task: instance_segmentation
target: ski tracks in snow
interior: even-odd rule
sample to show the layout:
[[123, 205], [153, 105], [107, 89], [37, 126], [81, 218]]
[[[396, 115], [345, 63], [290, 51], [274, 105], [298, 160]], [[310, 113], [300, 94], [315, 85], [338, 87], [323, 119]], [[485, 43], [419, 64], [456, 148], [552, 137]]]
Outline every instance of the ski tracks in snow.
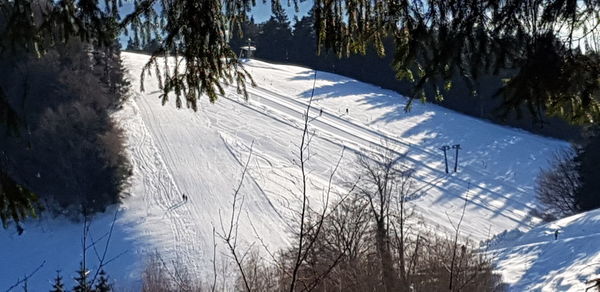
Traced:
[[[390, 151], [399, 155], [404, 151], [415, 149], [420, 150], [420, 156], [407, 152], [407, 158], [410, 162], [422, 167], [423, 171], [417, 172], [415, 178], [421, 183], [425, 185], [420, 188], [434, 188], [444, 193], [443, 183], [454, 188], [452, 195], [468, 200], [473, 204], [520, 224], [531, 226], [529, 220], [535, 220], [526, 212], [517, 208], [506, 208], [505, 204], [509, 202], [527, 210], [533, 207], [502, 193], [524, 195], [524, 190], [509, 185], [504, 182], [496, 181], [497, 187], [493, 190], [483, 184], [469, 181], [474, 178], [480, 179], [471, 169], [465, 169], [469, 175], [465, 178], [452, 174], [446, 174], [442, 171], [429, 165], [442, 163], [434, 162], [438, 157], [425, 149], [415, 148], [416, 146], [396, 139], [367, 127], [326, 113], [320, 118], [318, 109], [313, 107], [310, 113], [314, 115], [312, 126], [321, 130], [319, 137], [358, 153], [366, 149], [380, 149]], [[248, 88], [249, 93], [254, 97], [250, 103], [243, 101], [227, 95], [238, 96], [231, 90], [225, 97], [225, 99], [253, 109], [261, 113], [260, 107], [265, 107], [278, 112], [278, 116], [284, 116], [283, 121], [270, 113], [266, 115], [294, 127], [294, 120], [300, 120], [306, 111], [307, 104], [289, 97], [261, 88]], [[506, 202], [497, 201], [503, 198]]]
[[[170, 170], [156, 145], [153, 137], [140, 114], [140, 109], [136, 101], [132, 101], [130, 106], [133, 107], [135, 115], [131, 117], [127, 128], [133, 165], [135, 173], [141, 174], [142, 185], [139, 190], [141, 193], [133, 195], [142, 197], [145, 205], [146, 213], [144, 218], [139, 227], [141, 233], [151, 233], [154, 249], [145, 252], [158, 252], [161, 256], [175, 254], [175, 258], [168, 258], [168, 260], [182, 261], [192, 256], [200, 250], [196, 240], [190, 240], [195, 237], [188, 234], [195, 229], [188, 228], [191, 224], [190, 219], [194, 217], [189, 215], [190, 211], [186, 204], [182, 204], [182, 194], [177, 185]], [[159, 226], [167, 227], [169, 231], [161, 230], [157, 236], [155, 221], [163, 221], [168, 219], [168, 223], [159, 223]], [[197, 265], [196, 261], [185, 261], [189, 265]], [[195, 267], [187, 267], [193, 272]], [[138, 102], [140, 97], [136, 96]]]

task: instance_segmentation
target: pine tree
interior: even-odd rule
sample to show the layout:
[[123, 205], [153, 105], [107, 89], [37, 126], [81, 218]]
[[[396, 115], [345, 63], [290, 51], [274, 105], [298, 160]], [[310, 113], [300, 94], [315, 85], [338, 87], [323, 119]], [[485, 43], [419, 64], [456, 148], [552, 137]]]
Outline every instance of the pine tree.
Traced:
[[73, 287], [73, 291], [76, 292], [92, 292], [88, 278], [89, 272], [83, 264], [83, 263], [80, 264], [80, 268], [77, 272], [77, 276], [73, 279], [76, 281], [76, 285]]
[[3, 169], [6, 165], [5, 158], [0, 154], [0, 221], [5, 229], [12, 219], [16, 223], [17, 229], [20, 235], [22, 232], [19, 222], [28, 217], [35, 217], [38, 209], [38, 199], [36, 195], [12, 178], [7, 171]]
[[126, 50], [130, 50], [135, 51], [140, 50], [140, 46], [138, 42], [135, 40], [129, 37], [127, 45]]
[[54, 283], [50, 292], [64, 292], [64, 284], [62, 281], [62, 276], [60, 275], [60, 271], [57, 271], [57, 275], [55, 279], [54, 278]]
[[289, 21], [284, 9], [279, 5], [273, 9], [273, 14], [269, 20], [262, 25], [260, 33], [257, 39], [257, 43], [262, 44], [267, 44], [269, 46], [257, 47], [256, 56], [272, 60], [282, 60], [286, 61], [289, 60], [289, 48], [291, 47], [292, 33]]
[[314, 21], [314, 10], [309, 10], [308, 15], [298, 19], [296, 18], [294, 26], [292, 40], [291, 39], [290, 60], [293, 62], [303, 64], [314, 68], [317, 64], [317, 47], [316, 36], [313, 25]]
[[112, 291], [111, 287], [109, 283], [108, 277], [106, 274], [104, 270], [101, 270], [99, 274], [100, 277], [99, 278], [98, 282], [95, 287], [96, 288], [96, 292], [108, 292]]

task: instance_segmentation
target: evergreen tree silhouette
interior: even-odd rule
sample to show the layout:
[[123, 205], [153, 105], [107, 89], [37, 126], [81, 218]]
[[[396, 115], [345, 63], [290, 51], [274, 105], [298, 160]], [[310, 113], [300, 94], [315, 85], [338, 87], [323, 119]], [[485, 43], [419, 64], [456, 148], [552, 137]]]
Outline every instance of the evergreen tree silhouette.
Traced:
[[62, 276], [60, 275], [60, 271], [57, 271], [57, 275], [55, 279], [54, 278], [54, 283], [50, 292], [63, 292], [65, 291], [64, 287], [64, 283], [62, 281]]
[[81, 262], [79, 270], [77, 272], [77, 276], [73, 279], [76, 281], [76, 285], [73, 288], [73, 292], [91, 292], [92, 290], [90, 286], [89, 280], [88, 279], [89, 271]]
[[108, 292], [112, 291], [111, 287], [109, 283], [108, 277], [105, 272], [104, 270], [101, 270], [99, 274], [100, 277], [99, 278], [98, 282], [95, 286], [96, 289], [95, 292]]

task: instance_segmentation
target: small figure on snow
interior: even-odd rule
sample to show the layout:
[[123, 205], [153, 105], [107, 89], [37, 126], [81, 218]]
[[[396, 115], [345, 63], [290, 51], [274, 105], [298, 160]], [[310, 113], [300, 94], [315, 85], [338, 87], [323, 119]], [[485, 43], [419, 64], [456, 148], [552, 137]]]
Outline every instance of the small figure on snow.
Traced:
[[319, 114], [319, 116], [322, 116], [323, 112], [323, 110], [321, 107]]
[[558, 238], [559, 231], [560, 230], [556, 229], [554, 234], [555, 238], [556, 241]]
[[187, 195], [183, 194], [182, 197], [183, 201], [186, 202], [188, 201], [188, 199]]
[[350, 113], [349, 112], [347, 107], [346, 110], [346, 114]]

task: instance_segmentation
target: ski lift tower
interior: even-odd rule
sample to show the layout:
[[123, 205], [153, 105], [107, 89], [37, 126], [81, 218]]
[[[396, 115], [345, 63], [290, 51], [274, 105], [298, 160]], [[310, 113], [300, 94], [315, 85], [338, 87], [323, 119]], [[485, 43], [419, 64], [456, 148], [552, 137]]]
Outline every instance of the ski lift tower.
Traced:
[[252, 57], [254, 51], [256, 51], [256, 47], [252, 46], [252, 42], [250, 38], [248, 38], [248, 42], [246, 46], [242, 46], [240, 49], [240, 51], [239, 58], [241, 59], [245, 58], [248, 59]]

